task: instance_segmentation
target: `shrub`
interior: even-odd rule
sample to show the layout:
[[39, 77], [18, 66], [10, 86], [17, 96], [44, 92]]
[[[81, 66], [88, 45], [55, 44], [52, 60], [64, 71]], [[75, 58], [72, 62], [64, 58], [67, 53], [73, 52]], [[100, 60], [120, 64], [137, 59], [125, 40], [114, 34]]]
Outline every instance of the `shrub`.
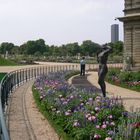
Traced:
[[140, 72], [127, 72], [121, 71], [118, 69], [110, 69], [107, 75], [107, 76], [106, 80], [111, 83], [117, 85], [127, 88], [138, 91], [140, 91]]

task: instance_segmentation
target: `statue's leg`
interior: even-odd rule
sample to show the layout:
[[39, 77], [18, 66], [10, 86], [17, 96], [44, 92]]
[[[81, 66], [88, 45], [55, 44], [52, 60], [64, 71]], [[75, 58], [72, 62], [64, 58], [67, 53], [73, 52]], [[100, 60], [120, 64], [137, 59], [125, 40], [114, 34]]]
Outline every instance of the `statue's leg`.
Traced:
[[101, 71], [99, 73], [99, 77], [98, 82], [101, 88], [103, 96], [106, 97], [106, 86], [104, 81], [106, 74], [107, 73], [103, 73], [105, 72], [101, 69]]
[[98, 82], [101, 88], [103, 96], [106, 97], [106, 86], [104, 81], [101, 80], [103, 79], [99, 79], [99, 81]]

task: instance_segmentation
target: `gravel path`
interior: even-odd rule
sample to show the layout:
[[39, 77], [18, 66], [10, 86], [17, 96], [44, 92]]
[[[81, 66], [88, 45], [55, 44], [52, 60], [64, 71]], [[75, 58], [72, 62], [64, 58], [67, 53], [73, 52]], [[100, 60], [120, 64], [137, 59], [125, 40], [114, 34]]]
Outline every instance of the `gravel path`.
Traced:
[[59, 138], [55, 131], [54, 130], [50, 125], [48, 122], [38, 110], [34, 101], [32, 94], [32, 89], [33, 81], [30, 81], [26, 83], [18, 88], [12, 95], [10, 101], [10, 105], [8, 111], [8, 124], [10, 136], [11, 140], [59, 140]]

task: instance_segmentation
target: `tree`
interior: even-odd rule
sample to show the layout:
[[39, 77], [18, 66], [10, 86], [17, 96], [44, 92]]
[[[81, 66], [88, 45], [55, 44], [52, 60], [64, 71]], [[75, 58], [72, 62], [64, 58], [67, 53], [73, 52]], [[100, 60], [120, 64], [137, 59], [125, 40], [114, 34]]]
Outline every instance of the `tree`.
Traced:
[[81, 46], [81, 51], [82, 49], [81, 53], [84, 55], [88, 55], [91, 56], [94, 54], [92, 53], [97, 53], [97, 51], [100, 45], [91, 41], [92, 40], [86, 40], [85, 42], [84, 40]]
[[29, 40], [31, 41], [26, 41], [28, 42], [20, 46], [21, 50], [24, 50], [22, 51], [26, 54], [30, 54], [33, 55], [37, 52], [41, 52], [39, 53], [42, 54], [46, 51], [46, 47], [45, 42], [43, 39], [39, 39], [35, 41]]
[[116, 55], [122, 55], [123, 49], [123, 42], [122, 41], [118, 41], [114, 43], [109, 43], [107, 44], [113, 48], [113, 54]]
[[60, 55], [66, 57], [68, 54], [68, 50], [66, 46], [66, 45], [63, 44], [63, 45], [59, 47], [60, 51]]
[[42, 54], [38, 51], [36, 52], [35, 52], [34, 56], [38, 58], [39, 60], [39, 58], [41, 55]]
[[123, 42], [122, 41], [118, 41], [114, 43], [114, 49], [116, 53], [117, 54], [121, 54], [123, 51]]
[[71, 45], [71, 48], [72, 46], [71, 51], [73, 56], [76, 56], [79, 52], [80, 54], [80, 47], [77, 42], [73, 43]]
[[3, 42], [0, 46], [0, 52], [1, 54], [5, 54], [6, 52], [7, 50], [9, 54], [12, 54], [12, 49], [14, 48], [14, 44], [13, 43]]
[[25, 42], [24, 44], [20, 45], [19, 48], [19, 53], [22, 54], [27, 54], [27, 48], [26, 50], [27, 46]]
[[36, 45], [36, 50], [40, 52], [42, 54], [46, 51], [46, 47], [45, 42], [43, 39], [40, 39], [35, 41]]
[[19, 53], [19, 46], [14, 46], [11, 50], [11, 54], [15, 54], [14, 55]]

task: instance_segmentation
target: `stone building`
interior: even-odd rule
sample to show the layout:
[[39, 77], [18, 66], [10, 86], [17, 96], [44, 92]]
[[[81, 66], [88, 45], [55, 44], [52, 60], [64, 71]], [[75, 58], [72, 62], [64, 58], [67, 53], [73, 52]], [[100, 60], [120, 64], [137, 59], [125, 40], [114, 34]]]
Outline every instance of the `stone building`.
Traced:
[[125, 0], [125, 6], [124, 13], [124, 17], [123, 17], [117, 18], [124, 23], [124, 70], [134, 70], [139, 71], [140, 69], [140, 0]]

